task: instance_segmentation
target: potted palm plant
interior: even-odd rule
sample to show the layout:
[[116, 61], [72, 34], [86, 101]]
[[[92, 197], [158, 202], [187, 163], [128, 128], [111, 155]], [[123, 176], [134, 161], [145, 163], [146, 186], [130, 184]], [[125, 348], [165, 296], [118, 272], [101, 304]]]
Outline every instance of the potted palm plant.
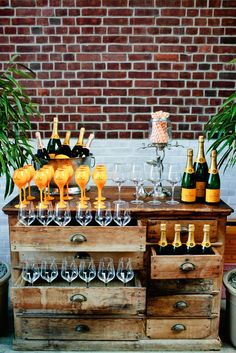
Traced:
[[4, 72], [0, 73], [0, 177], [5, 176], [6, 182], [5, 193], [5, 197], [12, 193], [14, 186], [11, 176], [12, 174], [12, 170], [22, 167], [25, 162], [30, 156], [33, 157], [33, 150], [28, 138], [28, 132], [31, 128], [30, 119], [33, 115], [38, 114], [37, 104], [33, 103], [25, 91], [24, 87], [20, 83], [18, 79], [26, 78], [27, 79], [36, 77], [33, 71], [25, 65], [15, 62], [16, 56], [15, 54]]

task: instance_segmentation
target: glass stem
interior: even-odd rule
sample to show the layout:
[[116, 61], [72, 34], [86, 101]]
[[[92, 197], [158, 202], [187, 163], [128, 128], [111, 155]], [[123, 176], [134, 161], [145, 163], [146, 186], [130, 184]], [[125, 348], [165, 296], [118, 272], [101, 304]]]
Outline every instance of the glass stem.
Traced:
[[175, 186], [173, 183], [171, 186], [171, 202], [175, 201], [174, 200], [174, 194]]
[[98, 202], [99, 204], [102, 200], [101, 199], [101, 193], [102, 189], [100, 188], [98, 188]]
[[21, 190], [23, 189], [19, 188], [19, 202], [21, 205], [22, 201], [22, 194]]
[[28, 196], [32, 197], [31, 196], [31, 187], [29, 182], [28, 184]]
[[140, 200], [139, 199], [138, 187], [138, 185], [139, 187], [138, 182], [135, 183], [136, 193], [136, 201]]
[[40, 203], [43, 203], [43, 191], [41, 187], [40, 190]]
[[23, 198], [24, 196], [24, 201], [26, 201], [26, 187], [24, 187], [23, 190], [23, 196], [24, 194]]
[[120, 202], [121, 198], [120, 199], [121, 192], [121, 183], [118, 183], [118, 199]]
[[61, 187], [60, 190], [60, 201], [62, 204], [64, 200], [63, 193], [63, 187]]

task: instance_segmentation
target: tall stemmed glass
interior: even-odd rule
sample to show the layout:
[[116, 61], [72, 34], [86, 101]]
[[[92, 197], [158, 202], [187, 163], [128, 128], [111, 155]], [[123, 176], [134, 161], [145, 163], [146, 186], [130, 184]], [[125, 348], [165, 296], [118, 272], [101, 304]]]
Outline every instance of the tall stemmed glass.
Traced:
[[121, 188], [123, 184], [124, 184], [128, 177], [128, 165], [125, 163], [115, 163], [113, 167], [112, 175], [112, 179], [114, 183], [116, 183], [118, 187], [118, 200], [112, 201], [115, 203], [119, 203], [124, 202], [126, 201], [121, 200]]
[[34, 176], [36, 171], [35, 170], [34, 166], [30, 164], [29, 164], [24, 167], [27, 167], [30, 172], [30, 179], [28, 183], [28, 194], [27, 199], [28, 201], [32, 201], [36, 198], [35, 197], [31, 195], [31, 186], [30, 184]]
[[119, 259], [117, 271], [116, 275], [119, 280], [123, 282], [124, 286], [126, 286], [128, 282], [132, 280], [134, 276], [134, 272], [132, 268], [132, 265], [131, 260], [132, 259], [123, 257]]
[[[90, 179], [90, 169], [88, 165], [81, 165], [80, 168], [86, 170], [89, 176]], [[83, 191], [84, 193], [84, 199], [85, 201], [89, 201], [90, 199], [90, 197], [86, 196], [86, 185]]]
[[[41, 208], [45, 208], [48, 206], [44, 204], [43, 199], [43, 189], [45, 186], [47, 182], [47, 176], [44, 170], [42, 169], [41, 169], [37, 171], [36, 172], [34, 176], [34, 181], [40, 192], [40, 206]], [[39, 207], [39, 205], [35, 207]]]
[[160, 183], [161, 179], [161, 167], [157, 165], [148, 165], [149, 170], [148, 171], [148, 179], [153, 185], [153, 193], [152, 191], [153, 200], [149, 201], [148, 200], [148, 204], [153, 205], [153, 206], [161, 204], [161, 203], [158, 199], [157, 201], [158, 193], [158, 187]]
[[41, 278], [48, 282], [50, 284], [57, 278], [58, 274], [58, 270], [55, 258], [51, 258], [53, 259], [43, 259], [41, 263]]
[[142, 164], [133, 164], [131, 167], [130, 178], [131, 182], [132, 180], [135, 186], [136, 196], [135, 200], [129, 201], [133, 204], [142, 204], [144, 200], [140, 200], [139, 197], [139, 187], [144, 180], [144, 165]]
[[68, 177], [67, 172], [68, 171], [63, 168], [57, 168], [54, 174], [54, 180], [59, 189], [60, 193], [60, 200], [58, 204], [58, 207], [62, 208], [66, 208], [66, 202], [64, 202], [64, 196], [63, 189], [67, 182]]
[[26, 207], [26, 206], [22, 201], [22, 188], [25, 183], [25, 174], [26, 176], [24, 169], [18, 169], [14, 171], [12, 179], [13, 179], [14, 184], [18, 187], [19, 191], [19, 204], [17, 204], [16, 203], [15, 208]]
[[103, 283], [104, 281], [105, 286], [107, 286], [109, 282], [113, 280], [115, 276], [115, 270], [113, 260], [111, 257], [104, 257], [100, 259], [99, 264], [98, 273], [98, 277]]
[[67, 201], [69, 201], [73, 199], [73, 197], [71, 196], [69, 196], [69, 184], [71, 180], [74, 173], [74, 170], [71, 164], [66, 164], [62, 167], [65, 168], [67, 171], [68, 177], [66, 185], [66, 196], [64, 196], [64, 200]]
[[107, 170], [105, 165], [97, 165], [94, 170], [92, 176], [94, 182], [97, 187], [98, 191], [98, 196], [97, 201], [94, 202], [95, 206], [95, 208], [105, 208], [102, 195], [102, 190], [107, 181]]
[[179, 169], [179, 165], [175, 164], [170, 164], [168, 168], [167, 175], [167, 180], [171, 185], [171, 200], [166, 201], [167, 204], [172, 205], [176, 205], [180, 203], [174, 199], [174, 195], [175, 187], [181, 180], [182, 176], [182, 174]]
[[27, 205], [28, 204], [31, 202], [27, 200], [26, 193], [26, 187], [27, 185], [30, 181], [31, 177], [31, 173], [27, 166], [25, 166], [21, 168], [25, 171], [25, 184], [23, 186], [23, 200], [22, 202]]
[[75, 176], [75, 180], [78, 185], [80, 188], [81, 194], [81, 198], [80, 202], [83, 208], [85, 208], [87, 207], [87, 203], [85, 199], [85, 189], [87, 184], [89, 180], [90, 174], [88, 170], [89, 169], [82, 168], [80, 165], [80, 167], [76, 169]]
[[96, 277], [96, 268], [94, 262], [92, 258], [83, 258], [85, 259], [81, 259], [79, 269], [79, 276], [82, 280], [86, 282], [86, 286], [87, 288], [89, 287], [89, 283]]
[[47, 171], [48, 170], [47, 174], [48, 172], [49, 176], [48, 174], [48, 180], [47, 187], [48, 193], [46, 197], [47, 201], [53, 201], [55, 197], [51, 196], [50, 191], [50, 183], [54, 175], [54, 169], [52, 165], [44, 165], [43, 168], [44, 169]]
[[23, 264], [22, 273], [22, 277], [25, 281], [29, 282], [33, 287], [33, 283], [40, 277], [40, 270], [38, 264], [37, 264], [32, 260], [28, 260]]
[[61, 277], [69, 283], [69, 286], [78, 276], [78, 267], [74, 259], [69, 260], [65, 258], [62, 262], [61, 273]]

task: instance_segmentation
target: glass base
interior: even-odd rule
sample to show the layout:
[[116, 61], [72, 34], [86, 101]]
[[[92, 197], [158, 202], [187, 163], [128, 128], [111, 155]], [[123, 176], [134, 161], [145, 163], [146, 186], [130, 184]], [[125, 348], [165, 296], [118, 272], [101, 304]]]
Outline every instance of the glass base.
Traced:
[[156, 206], [154, 205], [159, 205], [162, 203], [160, 201], [156, 200], [155, 200], [148, 201], [148, 204], [153, 205]]
[[142, 200], [131, 200], [130, 203], [133, 204], [141, 204], [145, 202]]
[[175, 205], [179, 204], [179, 202], [175, 200], [170, 200], [165, 202], [170, 205]]
[[126, 202], [125, 200], [114, 200], [113, 202], [114, 204], [118, 204], [118, 203], [122, 204]]

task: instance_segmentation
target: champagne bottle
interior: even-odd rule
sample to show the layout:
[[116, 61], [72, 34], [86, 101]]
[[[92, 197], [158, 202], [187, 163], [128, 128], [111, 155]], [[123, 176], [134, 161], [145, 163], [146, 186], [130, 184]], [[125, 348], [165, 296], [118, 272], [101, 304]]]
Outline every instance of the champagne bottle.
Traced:
[[179, 255], [183, 253], [183, 251], [182, 244], [180, 236], [181, 226], [180, 224], [175, 224], [175, 234], [174, 239], [172, 243], [172, 254], [177, 255]]
[[37, 140], [37, 144], [38, 144], [36, 157], [40, 160], [49, 160], [50, 158], [48, 153], [42, 141], [40, 132], [36, 132], [35, 136]]
[[217, 154], [216, 150], [212, 150], [211, 155], [211, 161], [210, 168], [208, 172], [208, 179], [206, 187], [206, 194], [205, 199], [206, 203], [212, 204], [219, 203], [220, 201], [220, 178], [218, 173], [217, 164], [216, 157], [217, 159]]
[[63, 144], [59, 148], [56, 153], [56, 155], [64, 155], [70, 157], [71, 157], [70, 139], [71, 133], [70, 131], [69, 131], [67, 131], [66, 134]]
[[203, 238], [201, 245], [202, 253], [205, 254], [211, 254], [212, 252], [211, 248], [210, 235], [210, 226], [209, 224], [205, 224], [203, 228], [204, 235]]
[[191, 254], [195, 254], [196, 252], [196, 244], [194, 238], [194, 234], [195, 228], [194, 224], [189, 224], [188, 231], [188, 238], [186, 244], [186, 249], [187, 253]]
[[79, 135], [77, 142], [73, 148], [72, 151], [72, 156], [73, 158], [80, 157], [81, 155], [81, 154], [83, 147], [83, 139], [85, 131], [85, 128], [81, 127]]
[[84, 157], [85, 157], [89, 156], [90, 152], [90, 147], [92, 142], [94, 138], [94, 134], [92, 132], [89, 136], [87, 141], [85, 147], [82, 148], [81, 156]]
[[59, 138], [58, 131], [58, 118], [55, 117], [53, 123], [53, 129], [52, 134], [48, 142], [47, 149], [48, 152], [51, 159], [53, 159], [54, 158], [56, 153], [58, 149], [61, 145], [60, 136]]
[[169, 246], [167, 242], [166, 231], [166, 224], [163, 224], [163, 222], [160, 226], [160, 233], [161, 231], [160, 239], [158, 243], [158, 249], [157, 253], [160, 255], [166, 255], [170, 253], [169, 248]]
[[205, 197], [205, 193], [206, 185], [208, 177], [208, 166], [205, 158], [204, 149], [204, 136], [199, 136], [198, 143], [198, 153], [196, 159], [194, 163], [195, 176], [196, 180], [196, 197], [198, 201], [203, 201]]
[[196, 182], [192, 159], [193, 161], [193, 151], [192, 149], [188, 149], [187, 154], [187, 162], [185, 170], [182, 178], [181, 189], [181, 201], [187, 203], [192, 203], [196, 201]]

